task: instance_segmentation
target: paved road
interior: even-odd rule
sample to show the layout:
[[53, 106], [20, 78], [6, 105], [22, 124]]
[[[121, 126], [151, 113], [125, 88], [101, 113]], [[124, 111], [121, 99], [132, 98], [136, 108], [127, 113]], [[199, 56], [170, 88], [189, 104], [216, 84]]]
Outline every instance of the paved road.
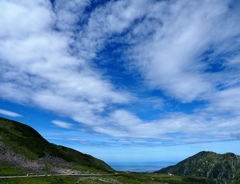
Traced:
[[30, 175], [26, 176], [28, 175], [20, 176], [0, 176], [0, 180], [2, 178], [21, 178], [34, 177], [38, 177], [53, 176], [104, 176], [117, 175], [115, 174], [45, 174], [43, 175]]

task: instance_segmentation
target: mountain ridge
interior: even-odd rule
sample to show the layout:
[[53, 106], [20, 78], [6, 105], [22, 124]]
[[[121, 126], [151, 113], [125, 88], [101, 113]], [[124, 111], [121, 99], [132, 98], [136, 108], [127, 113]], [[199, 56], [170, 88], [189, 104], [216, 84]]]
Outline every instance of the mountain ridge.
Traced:
[[[50, 143], [45, 139], [35, 130], [29, 126], [15, 121], [0, 117], [0, 176], [15, 175], [25, 175], [29, 173], [38, 174], [63, 174], [67, 175], [76, 174], [102, 173], [103, 174], [110, 173], [112, 174], [117, 172], [103, 161], [88, 155], [67, 147], [57, 145]], [[170, 173], [181, 176], [164, 175], [152, 173], [118, 172], [114, 179], [115, 183], [119, 180], [126, 181], [133, 181], [129, 183], [147, 183], [144, 181], [148, 181], [152, 180], [161, 182], [185, 184], [190, 183], [212, 183], [211, 178], [218, 184], [225, 184], [235, 180], [240, 179], [240, 157], [231, 153], [224, 154], [220, 159], [215, 152], [201, 152], [180, 162], [176, 166], [172, 166], [162, 169], [155, 173]], [[208, 168], [208, 171], [195, 171], [199, 163], [205, 163], [205, 165], [200, 167], [200, 169]], [[218, 165], [218, 171], [215, 167], [218, 163], [219, 160], [225, 163], [224, 167]], [[214, 169], [209, 169], [207, 163], [214, 163]], [[226, 170], [226, 166], [229, 171], [232, 171], [231, 168], [235, 168], [235, 172], [229, 172]], [[219, 171], [223, 172], [222, 177], [218, 175]], [[126, 184], [130, 182], [122, 182]], [[101, 183], [100, 178], [98, 183]], [[206, 178], [207, 175], [209, 179]]]
[[164, 168], [158, 171], [155, 172], [158, 173], [170, 173], [175, 175], [184, 176], [196, 176], [205, 177], [213, 180], [215, 183], [220, 184], [227, 184], [233, 181], [239, 180], [240, 178], [240, 156], [236, 155], [232, 153], [218, 154], [213, 152], [207, 151], [202, 151], [180, 162], [175, 165]]
[[4, 118], [0, 117], [0, 163], [21, 169], [30, 170], [37, 172], [45, 172], [45, 171], [61, 173], [70, 172], [79, 173], [79, 167], [86, 171], [93, 169], [98, 170], [104, 172], [114, 171], [111, 167], [101, 160], [93, 157], [90, 155], [82, 153], [73, 149], [62, 146], [57, 145], [50, 143], [45, 139], [35, 130], [31, 127], [22, 123]]

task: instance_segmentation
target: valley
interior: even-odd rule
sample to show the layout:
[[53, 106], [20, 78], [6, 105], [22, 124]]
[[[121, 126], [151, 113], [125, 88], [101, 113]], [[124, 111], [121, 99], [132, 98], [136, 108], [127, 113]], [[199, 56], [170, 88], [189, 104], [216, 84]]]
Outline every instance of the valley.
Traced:
[[[103, 183], [122, 184], [172, 184], [229, 184], [227, 183], [235, 184], [239, 183], [239, 156], [232, 154], [219, 155], [214, 153], [204, 152], [199, 153], [173, 166], [165, 168], [155, 172], [144, 172], [122, 171], [118, 171], [112, 168], [103, 161], [88, 155], [66, 147], [53, 144], [44, 139], [39, 133], [32, 128], [24, 124], [4, 118], [0, 118], [0, 184], [60, 184], [72, 184], [76, 183], [87, 184], [99, 184]], [[209, 175], [204, 175], [207, 171], [203, 171], [204, 167], [213, 164], [218, 167], [213, 167]], [[215, 174], [219, 172], [225, 172], [220, 176]], [[201, 165], [202, 162], [206, 165]], [[180, 171], [184, 171], [182, 174]]]

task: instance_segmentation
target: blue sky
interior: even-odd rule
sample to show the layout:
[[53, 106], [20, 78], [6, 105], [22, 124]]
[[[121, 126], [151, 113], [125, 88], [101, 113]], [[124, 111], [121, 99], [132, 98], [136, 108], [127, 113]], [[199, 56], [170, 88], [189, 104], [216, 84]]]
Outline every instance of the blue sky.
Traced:
[[198, 1], [178, 0], [137, 0], [71, 0], [67, 1], [59, 0], [18, 0], [0, 0], [0, 115], [15, 120], [28, 124], [37, 130], [50, 142], [71, 147], [85, 153], [90, 154], [107, 162], [178, 161], [203, 150], [214, 151], [219, 153], [232, 152], [240, 154], [238, 147], [240, 140], [240, 39], [240, 2], [236, 0], [204, 0]]

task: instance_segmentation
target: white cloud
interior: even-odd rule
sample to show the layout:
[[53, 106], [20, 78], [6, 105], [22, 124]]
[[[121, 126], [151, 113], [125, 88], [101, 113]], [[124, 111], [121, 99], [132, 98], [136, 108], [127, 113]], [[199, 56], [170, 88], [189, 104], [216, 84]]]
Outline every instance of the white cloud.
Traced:
[[[205, 71], [210, 63], [206, 63], [200, 60], [200, 56], [208, 49], [214, 49], [218, 50], [216, 54], [219, 54], [219, 48], [226, 48], [225, 53], [232, 50], [223, 45], [229, 45], [227, 41], [232, 41], [239, 33], [240, 29], [236, 27], [237, 21], [240, 17], [233, 13], [228, 7], [229, 1], [200, 1], [196, 2], [184, 1], [178, 1], [172, 4], [168, 2], [158, 4], [151, 13], [147, 14], [145, 19], [135, 33], [135, 37], [141, 36], [145, 30], [146, 33], [153, 32], [149, 39], [140, 41], [141, 44], [135, 47], [135, 54], [138, 66], [146, 80], [153, 86], [163, 90], [169, 95], [182, 101], [192, 101], [202, 99], [203, 96], [214, 90], [216, 86], [211, 81]], [[149, 26], [150, 20], [156, 20], [154, 26]], [[145, 24], [145, 29], [139, 31]]]
[[[68, 33], [55, 31], [52, 27], [57, 19], [59, 24], [66, 24], [63, 20], [57, 18], [58, 14], [54, 14], [48, 1], [42, 0], [35, 3], [10, 2], [6, 1], [1, 2], [5, 8], [3, 14], [6, 15], [16, 9], [14, 16], [7, 16], [0, 21], [1, 27], [6, 28], [1, 30], [0, 50], [1, 56], [1, 86], [0, 95], [4, 98], [26, 104], [36, 105], [42, 108], [50, 110], [65, 116], [69, 116], [84, 124], [92, 123], [98, 116], [95, 114], [105, 110], [108, 105], [128, 102], [130, 96], [125, 92], [115, 90], [113, 85], [111, 84], [89, 66], [88, 61], [83, 57], [74, 56], [69, 53], [70, 48], [68, 44], [72, 43], [72, 39]], [[34, 30], [29, 29], [34, 26]], [[12, 24], [7, 23], [12, 21]], [[81, 50], [78, 52], [81, 54]]]
[[88, 6], [90, 4], [90, 0], [82, 0], [80, 1], [76, 0], [66, 1], [62, 0], [59, 0], [55, 1], [53, 6], [54, 6], [55, 13], [57, 14], [57, 21], [56, 23], [57, 27], [63, 31], [67, 32], [68, 34], [72, 35], [71, 31], [76, 29], [76, 27], [75, 25], [80, 22], [79, 19], [81, 20], [85, 18], [84, 14], [83, 13], [87, 5]]
[[[51, 24], [51, 19], [54, 18], [53, 14], [50, 10], [49, 12], [50, 6], [51, 5], [47, 2], [49, 1], [38, 0], [33, 2], [27, 1], [20, 1], [16, 2], [12, 1], [5, 1], [5, 0], [0, 2], [1, 10], [0, 14], [1, 18], [1, 23], [2, 27], [0, 31], [1, 38], [5, 38], [5, 39], [9, 37], [14, 38], [20, 38], [27, 37], [29, 34], [41, 31], [42, 30], [49, 29], [49, 24]], [[33, 13], [29, 14], [29, 10], [30, 10], [35, 13]]]
[[240, 59], [240, 54], [234, 56], [228, 60], [228, 65], [231, 67], [239, 67]]
[[6, 110], [2, 109], [0, 109], [0, 114], [1, 114], [13, 117], [22, 117], [22, 115], [18, 114], [18, 113]]
[[235, 87], [235, 88], [226, 89], [221, 91], [215, 92], [211, 98], [211, 104], [209, 108], [209, 110], [217, 112], [226, 113], [233, 115], [239, 115], [240, 109], [240, 101], [239, 97], [240, 89], [239, 87]]
[[53, 120], [52, 123], [57, 126], [63, 128], [69, 129], [73, 127], [73, 125], [69, 123], [62, 121], [57, 120]]
[[[53, 8], [48, 0], [26, 1], [13, 1], [1, 0], [0, 5], [0, 24], [1, 28], [0, 33], [0, 80], [1, 84], [0, 93], [1, 98], [20, 103], [39, 107], [70, 118], [89, 127], [89, 130], [119, 138], [125, 137], [132, 142], [144, 143], [144, 139], [152, 139], [156, 142], [164, 143], [175, 142], [183, 143], [206, 142], [231, 139], [234, 135], [238, 135], [238, 116], [229, 117], [229, 115], [238, 115], [239, 109], [238, 101], [239, 87], [239, 54], [235, 54], [240, 43], [239, 38], [240, 29], [237, 22], [240, 16], [228, 8], [229, 1], [212, 1], [208, 0], [200, 1], [128, 1], [124, 0], [112, 1], [98, 7], [89, 12], [84, 12], [92, 1], [56, 1]], [[131, 56], [125, 56], [130, 61], [126, 65], [133, 74], [137, 68], [145, 79], [142, 89], [146, 85], [152, 89], [162, 90], [170, 99], [162, 99], [156, 95], [144, 97], [148, 105], [142, 105], [147, 111], [149, 106], [153, 109], [158, 109], [161, 118], [145, 120], [129, 105], [143, 104], [141, 97], [136, 97], [141, 89], [133, 94], [122, 90], [121, 86], [116, 86], [110, 82], [109, 77], [102, 75], [101, 68], [95, 68], [94, 59], [105, 46], [108, 39], [117, 39], [122, 33], [121, 42], [131, 45], [125, 52]], [[203, 101], [205, 106], [195, 110], [192, 115], [184, 112], [166, 112], [160, 114], [173, 98], [177, 103]], [[73, 128], [70, 123], [55, 120], [51, 123], [64, 128]], [[224, 60], [223, 69], [210, 68], [220, 60]], [[221, 53], [230, 53], [231, 57], [222, 57]], [[213, 52], [209, 55], [206, 51]]]
[[120, 34], [126, 30], [127, 28], [131, 27], [133, 22], [138, 18], [144, 15], [145, 9], [148, 5], [148, 1], [132, 1], [134, 0], [128, 1], [121, 0], [119, 1], [110, 1], [102, 6], [97, 7], [92, 13], [88, 15], [87, 23], [83, 25], [81, 29], [76, 36], [76, 41], [75, 43], [79, 50], [81, 51], [78, 53], [88, 59], [96, 56], [97, 51], [98, 53], [104, 46], [105, 41], [110, 38], [114, 35]]

